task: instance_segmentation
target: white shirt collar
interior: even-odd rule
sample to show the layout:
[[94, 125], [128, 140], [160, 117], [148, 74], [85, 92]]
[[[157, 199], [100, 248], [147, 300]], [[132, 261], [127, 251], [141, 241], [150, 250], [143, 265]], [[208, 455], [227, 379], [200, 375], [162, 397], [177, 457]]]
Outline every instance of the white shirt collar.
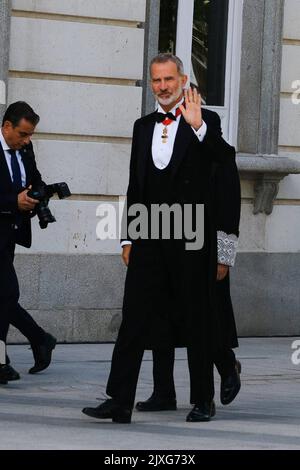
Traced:
[[10, 148], [6, 142], [4, 138], [2, 133], [2, 129], [0, 127], [0, 140], [3, 151], [7, 151], [11, 149]]
[[[176, 103], [176, 105], [168, 112], [171, 112], [174, 116], [175, 114], [175, 112], [178, 107], [184, 102], [184, 97], [183, 97], [180, 102]], [[161, 113], [166, 114], [166, 111], [164, 111], [160, 104], [161, 103], [157, 103], [157, 111]]]

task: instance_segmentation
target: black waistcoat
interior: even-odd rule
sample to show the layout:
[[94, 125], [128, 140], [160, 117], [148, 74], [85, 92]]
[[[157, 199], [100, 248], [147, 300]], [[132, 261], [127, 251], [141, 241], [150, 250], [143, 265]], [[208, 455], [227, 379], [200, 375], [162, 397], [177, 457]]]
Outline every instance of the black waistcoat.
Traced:
[[147, 177], [145, 189], [145, 202], [148, 208], [152, 204], [159, 204], [166, 203], [170, 204], [174, 202], [170, 200], [170, 194], [169, 190], [171, 178], [172, 166], [173, 164], [172, 157], [167, 167], [163, 169], [159, 169], [155, 166], [151, 152], [148, 159]]
[[[150, 238], [152, 222], [154, 224], [155, 216], [151, 220], [151, 205], [159, 205], [166, 204], [170, 207], [178, 201], [170, 189], [171, 187], [171, 182], [173, 165], [173, 161], [172, 157], [166, 168], [162, 169], [157, 168], [154, 163], [151, 152], [148, 159], [144, 200], [146, 206], [148, 210], [148, 220], [149, 234]], [[174, 218], [171, 210], [170, 222], [170, 237], [167, 236], [168, 239], [174, 240]], [[159, 239], [166, 238], [162, 236], [162, 219], [160, 219], [160, 232]]]

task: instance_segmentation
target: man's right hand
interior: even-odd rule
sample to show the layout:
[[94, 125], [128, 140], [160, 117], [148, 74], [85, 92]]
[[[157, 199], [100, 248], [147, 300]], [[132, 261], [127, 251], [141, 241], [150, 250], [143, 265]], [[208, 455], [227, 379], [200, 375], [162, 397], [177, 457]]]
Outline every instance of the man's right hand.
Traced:
[[127, 244], [129, 245], [124, 245], [123, 248], [122, 254], [122, 258], [126, 266], [128, 266], [129, 262], [130, 254], [132, 246], [131, 244]]
[[32, 188], [31, 186], [18, 194], [18, 207], [20, 211], [32, 211], [35, 207], [36, 204], [40, 202], [39, 201], [35, 199], [33, 199], [27, 196], [28, 191]]

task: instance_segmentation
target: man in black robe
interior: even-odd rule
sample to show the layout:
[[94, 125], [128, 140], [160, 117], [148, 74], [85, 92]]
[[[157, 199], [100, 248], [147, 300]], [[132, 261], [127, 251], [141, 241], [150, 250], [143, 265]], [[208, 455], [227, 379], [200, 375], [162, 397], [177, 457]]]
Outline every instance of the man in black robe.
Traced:
[[[225, 166], [230, 173], [235, 167], [235, 149], [222, 139], [219, 115], [201, 109], [201, 98], [195, 90], [184, 90], [187, 80], [180, 58], [169, 54], [161, 54], [153, 59], [151, 66], [151, 82], [153, 92], [159, 104], [157, 111], [136, 121], [134, 127], [127, 198], [128, 215], [127, 236], [123, 243], [123, 259], [128, 266], [123, 305], [123, 318], [113, 355], [110, 375], [107, 386], [107, 393], [111, 398], [95, 408], [86, 408], [82, 411], [89, 416], [102, 419], [111, 419], [115, 422], [130, 422], [139, 372], [144, 350], [150, 349], [164, 353], [177, 346], [187, 346], [191, 388], [190, 400], [194, 407], [187, 417], [187, 421], [208, 421], [215, 414], [213, 372], [213, 363], [216, 357], [225, 358], [231, 347], [237, 346], [236, 332], [233, 314], [224, 320], [218, 308], [216, 293], [217, 277], [224, 280], [228, 273], [228, 266], [218, 264], [217, 251], [217, 223], [215, 181], [218, 166]], [[184, 209], [188, 206], [193, 208], [192, 226], [195, 221], [195, 213], [200, 205], [204, 206], [204, 244], [197, 249], [187, 249], [186, 236], [176, 239], [174, 226], [169, 239], [165, 239], [161, 234], [156, 238], [131, 237], [130, 227], [132, 219], [128, 211], [136, 204], [142, 204], [150, 210], [155, 205], [166, 204], [170, 207], [177, 204]], [[225, 252], [232, 253], [237, 241], [237, 233], [225, 224], [223, 238]], [[235, 205], [235, 218], [239, 218], [239, 208]], [[231, 195], [223, 194], [224, 198], [231, 200]]]
[[[229, 270], [224, 267], [234, 267], [236, 251], [235, 246], [239, 234], [240, 196], [240, 187], [238, 171], [234, 159], [229, 165], [217, 165], [212, 183], [215, 195], [215, 205], [218, 251], [218, 267], [216, 289], [216, 295], [218, 314], [222, 323], [223, 333], [229, 335], [224, 341], [225, 345], [220, 354], [214, 357], [214, 362], [221, 377], [220, 399], [222, 404], [226, 405], [232, 402], [239, 392], [241, 384], [239, 375], [241, 371], [241, 364], [236, 359], [232, 349], [238, 346], [234, 325], [233, 310], [230, 293]], [[175, 348], [153, 350], [153, 381], [154, 385], [153, 392], [149, 399], [136, 403], [136, 409], [141, 412], [168, 411], [177, 409], [176, 394], [173, 374], [175, 358]], [[233, 326], [230, 331], [227, 322]], [[225, 278], [222, 271], [226, 272]]]

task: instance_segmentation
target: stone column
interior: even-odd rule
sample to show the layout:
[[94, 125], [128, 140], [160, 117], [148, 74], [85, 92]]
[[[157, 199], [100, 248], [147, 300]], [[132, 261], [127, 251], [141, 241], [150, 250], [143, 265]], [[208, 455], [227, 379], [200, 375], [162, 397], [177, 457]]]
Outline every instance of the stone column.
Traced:
[[280, 97], [281, 63], [284, 0], [244, 0], [243, 36], [242, 47], [239, 121], [239, 137], [238, 150], [242, 153], [257, 155], [277, 154], [278, 144]]
[[1, 121], [6, 108], [7, 88], [7, 82], [9, 62], [10, 30], [10, 20], [11, 4], [11, 0], [1, 0], [0, 5], [0, 66], [0, 117]]
[[158, 52], [159, 34], [160, 3], [160, 0], [147, 0], [146, 5], [147, 5], [146, 10], [145, 37], [144, 66], [143, 93], [143, 97], [142, 114], [144, 115], [150, 113], [154, 111], [155, 101], [149, 86], [150, 75], [149, 77], [149, 66], [152, 59]]
[[278, 150], [279, 124], [280, 100], [281, 71], [282, 61], [282, 42], [283, 30], [284, 0], [265, 0], [264, 26], [264, 30], [262, 50], [261, 98], [260, 115], [258, 138], [258, 152], [262, 154], [277, 154]]
[[[238, 150], [240, 154], [238, 158], [239, 168], [247, 166], [247, 172], [255, 180], [254, 191], [255, 195], [254, 206], [254, 214], [263, 213], [270, 215], [279, 189], [279, 181], [290, 173], [299, 173], [298, 163], [286, 158], [274, 157], [278, 151], [281, 71], [282, 61], [282, 49], [284, 0], [244, 0], [241, 72], [239, 112], [239, 129]], [[262, 169], [262, 157], [267, 165]], [[281, 169], [277, 172], [279, 163]]]

